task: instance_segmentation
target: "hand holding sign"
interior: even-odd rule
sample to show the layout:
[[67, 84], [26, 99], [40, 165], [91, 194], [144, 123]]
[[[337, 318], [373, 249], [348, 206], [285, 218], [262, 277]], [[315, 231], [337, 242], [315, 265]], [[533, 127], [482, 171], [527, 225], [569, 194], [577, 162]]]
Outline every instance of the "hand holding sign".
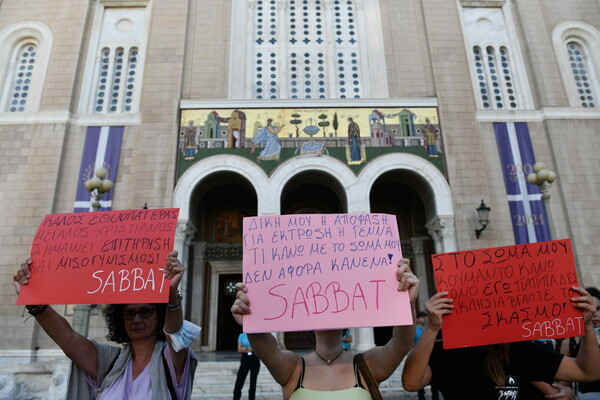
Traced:
[[578, 283], [569, 239], [553, 241], [432, 255], [437, 290], [446, 292], [455, 305], [452, 313], [444, 318], [443, 348], [450, 348], [529, 340], [566, 337], [583, 335], [583, 316], [571, 303], [571, 298], [576, 295], [572, 288]]
[[[398, 282], [397, 290], [400, 292], [407, 292], [410, 300], [414, 304], [418, 295], [419, 281], [410, 268], [410, 261], [407, 259], [401, 259], [398, 264], [398, 267], [396, 273], [396, 278]], [[236, 284], [237, 295], [231, 310], [232, 314], [237, 323], [241, 326], [243, 326], [243, 316], [251, 314], [250, 301], [247, 295], [248, 289], [241, 281]]]
[[454, 307], [452, 304], [452, 299], [447, 298], [447, 292], [439, 292], [434, 295], [426, 302], [425, 306], [427, 314], [427, 324], [436, 330], [441, 329], [442, 325], [443, 317], [450, 314]]
[[[26, 287], [15, 287], [20, 292], [17, 304], [93, 304], [158, 303], [167, 301], [169, 294], [169, 285], [177, 287], [182, 271], [175, 255], [168, 260], [165, 273], [165, 259], [174, 246], [173, 240], [179, 209], [154, 209], [47, 215], [42, 222], [35, 236], [32, 246], [30, 261], [26, 266], [31, 277]], [[173, 278], [174, 282], [169, 283], [166, 278]]]
[[[244, 331], [248, 333], [257, 332], [288, 331], [413, 324], [409, 297], [406, 291], [397, 292], [398, 284], [394, 275], [401, 249], [395, 216], [383, 214], [313, 214], [309, 215], [289, 215], [245, 218], [243, 239], [244, 249], [243, 265], [245, 292], [252, 302], [254, 312], [244, 317]], [[398, 277], [404, 290], [415, 285], [403, 272]], [[410, 293], [416, 293], [416, 289], [411, 289]]]

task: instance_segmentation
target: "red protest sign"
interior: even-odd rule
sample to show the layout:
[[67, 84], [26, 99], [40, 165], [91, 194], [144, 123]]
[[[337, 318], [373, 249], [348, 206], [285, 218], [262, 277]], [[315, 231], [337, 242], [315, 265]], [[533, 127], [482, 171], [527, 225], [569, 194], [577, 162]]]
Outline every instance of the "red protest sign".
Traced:
[[396, 276], [397, 265], [402, 256], [397, 224], [395, 216], [384, 214], [296, 214], [290, 215], [253, 217], [243, 218], [243, 275], [253, 313], [244, 316], [243, 330], [248, 333], [336, 329], [371, 326], [409, 325], [413, 323], [410, 302], [407, 292], [399, 292]]
[[162, 272], [168, 253], [173, 250], [175, 232], [179, 209], [154, 209], [150, 210], [130, 210], [46, 215], [36, 233], [31, 252], [31, 277], [28, 284], [22, 287], [17, 304], [108, 304], [131, 303], [159, 303], [168, 301], [168, 281]]
[[445, 349], [529, 340], [581, 336], [584, 332], [582, 312], [574, 307], [569, 299], [576, 294], [570, 288], [578, 285], [578, 281], [570, 241], [566, 239], [560, 240], [432, 255], [437, 292], [446, 291], [453, 302], [454, 308], [451, 315], [445, 316], [443, 322], [443, 344]]

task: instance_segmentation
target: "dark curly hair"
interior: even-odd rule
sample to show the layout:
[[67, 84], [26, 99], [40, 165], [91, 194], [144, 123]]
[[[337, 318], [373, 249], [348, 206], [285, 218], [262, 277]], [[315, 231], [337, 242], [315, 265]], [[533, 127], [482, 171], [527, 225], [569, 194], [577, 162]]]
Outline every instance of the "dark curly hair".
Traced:
[[[105, 306], [102, 311], [108, 328], [107, 340], [122, 344], [126, 344], [130, 343], [130, 339], [126, 333], [124, 321], [122, 314], [125, 304], [111, 304]], [[167, 340], [163, 330], [165, 320], [166, 306], [164, 303], [154, 303], [155, 310], [158, 320], [157, 326], [155, 332], [155, 338], [158, 340]]]

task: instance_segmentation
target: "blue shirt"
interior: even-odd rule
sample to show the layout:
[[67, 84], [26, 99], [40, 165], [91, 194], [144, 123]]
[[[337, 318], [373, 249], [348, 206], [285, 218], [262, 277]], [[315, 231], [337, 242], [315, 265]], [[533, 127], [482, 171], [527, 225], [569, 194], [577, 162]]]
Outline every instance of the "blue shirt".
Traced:
[[238, 341], [242, 346], [243, 347], [250, 348], [251, 346], [249, 342], [248, 337], [246, 333], [241, 333], [238, 337]]
[[424, 328], [419, 325], [417, 325], [416, 328], [416, 332], [414, 342], [415, 344], [418, 341], [421, 335], [424, 330]]

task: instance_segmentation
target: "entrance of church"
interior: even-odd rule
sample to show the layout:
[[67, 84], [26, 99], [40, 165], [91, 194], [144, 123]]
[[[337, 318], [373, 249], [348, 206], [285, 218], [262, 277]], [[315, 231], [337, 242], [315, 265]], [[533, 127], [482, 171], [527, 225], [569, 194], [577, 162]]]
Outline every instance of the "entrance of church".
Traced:
[[242, 328], [236, 323], [231, 314], [231, 307], [236, 297], [235, 283], [242, 281], [242, 274], [219, 274], [218, 306], [217, 329], [217, 349], [221, 351], [237, 351], [237, 345], [238, 335], [242, 332]]

